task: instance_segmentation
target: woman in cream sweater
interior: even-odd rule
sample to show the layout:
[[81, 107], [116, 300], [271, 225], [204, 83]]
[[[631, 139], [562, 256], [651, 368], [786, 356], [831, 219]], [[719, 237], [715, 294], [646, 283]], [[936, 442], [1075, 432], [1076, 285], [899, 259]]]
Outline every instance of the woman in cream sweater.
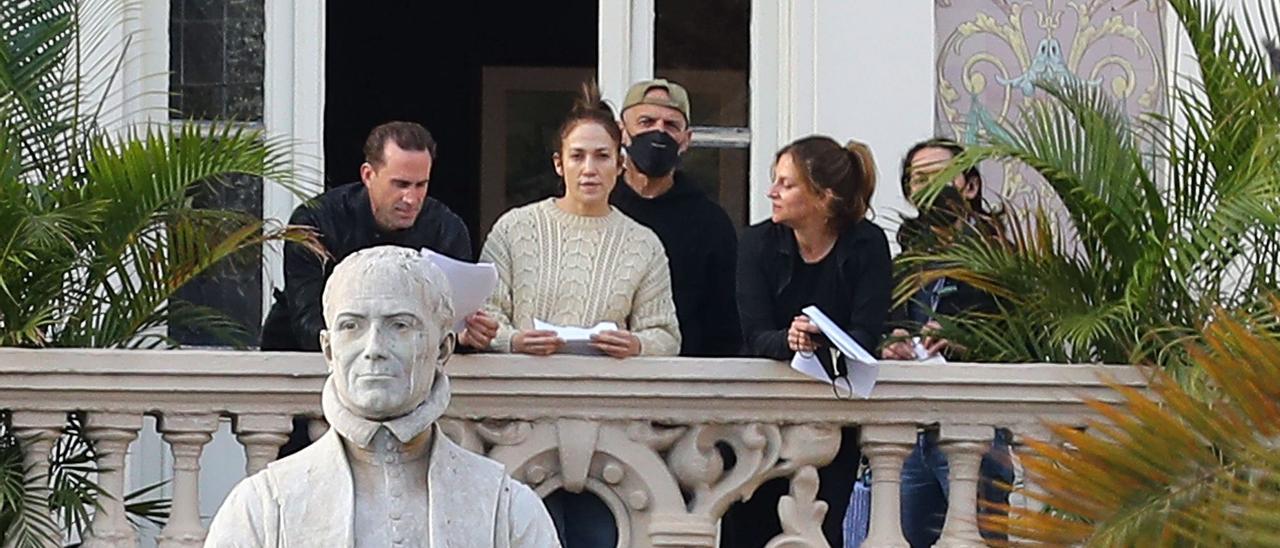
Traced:
[[680, 334], [673, 301], [668, 263], [662, 244], [654, 233], [610, 206], [608, 200], [622, 165], [620, 129], [610, 108], [598, 99], [598, 92], [587, 88], [584, 99], [577, 104], [560, 127], [553, 161], [557, 174], [563, 178], [566, 194], [510, 210], [497, 220], [482, 250], [481, 260], [494, 263], [500, 276], [497, 287], [485, 310], [499, 322], [499, 330], [490, 347], [495, 351], [547, 355], [560, 351], [564, 344], [553, 332], [533, 329], [535, 319], [558, 325], [588, 327], [608, 320], [620, 328], [593, 336], [591, 346], [617, 359], [639, 355], [676, 355], [680, 349]]

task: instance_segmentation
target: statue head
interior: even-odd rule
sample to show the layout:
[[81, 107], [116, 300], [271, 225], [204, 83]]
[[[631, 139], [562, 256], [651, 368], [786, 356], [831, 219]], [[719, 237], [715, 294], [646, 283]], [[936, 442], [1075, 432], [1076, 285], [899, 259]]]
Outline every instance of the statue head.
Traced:
[[452, 330], [453, 307], [449, 285], [443, 273], [416, 251], [396, 246], [381, 246], [358, 251], [337, 264], [326, 283], [322, 300], [326, 329], [320, 333], [320, 343], [341, 403], [356, 415], [372, 420], [387, 420], [407, 414], [424, 402], [431, 390], [437, 374], [454, 351], [455, 335]]

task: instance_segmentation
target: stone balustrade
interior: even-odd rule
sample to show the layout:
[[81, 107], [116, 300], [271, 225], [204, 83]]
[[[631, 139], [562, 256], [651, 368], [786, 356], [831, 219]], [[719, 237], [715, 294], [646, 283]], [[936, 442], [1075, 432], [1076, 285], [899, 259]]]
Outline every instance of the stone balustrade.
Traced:
[[[816, 499], [819, 467], [834, 458], [843, 425], [859, 425], [861, 449], [873, 471], [872, 523], [867, 548], [906, 547], [899, 525], [899, 472], [921, 425], [939, 424], [941, 445], [951, 462], [951, 502], [939, 547], [980, 546], [974, 509], [979, 460], [997, 427], [1009, 428], [1018, 436], [1043, 432], [1043, 420], [1083, 425], [1090, 415], [1083, 398], [1116, 399], [1102, 379], [1142, 387], [1145, 378], [1138, 368], [1035, 364], [942, 364], [885, 363], [871, 399], [837, 400], [830, 387], [794, 372], [781, 362], [754, 359], [629, 359], [471, 355], [449, 361], [454, 396], [442, 429], [457, 442], [505, 464], [509, 472], [544, 495], [561, 488], [595, 493], [615, 512], [622, 546], [715, 546], [719, 516], [769, 478], [790, 477], [791, 491], [778, 506], [784, 530], [769, 546], [826, 546], [818, 527], [826, 505]], [[173, 507], [159, 542], [164, 547], [200, 546], [205, 533], [197, 509], [199, 455], [223, 417], [229, 417], [251, 474], [267, 465], [287, 438], [293, 414], [318, 416], [325, 366], [318, 354], [195, 351], [0, 350], [0, 408], [11, 413], [11, 428], [24, 442], [33, 473], [42, 473], [50, 447], [71, 410], [84, 412], [86, 431], [101, 454], [99, 483], [112, 494], [124, 491], [124, 450], [138, 433], [144, 414], [158, 417], [158, 429], [173, 451]], [[135, 536], [118, 498], [103, 499], [86, 546], [133, 546]], [[717, 445], [732, 447], [737, 462], [728, 469]]]

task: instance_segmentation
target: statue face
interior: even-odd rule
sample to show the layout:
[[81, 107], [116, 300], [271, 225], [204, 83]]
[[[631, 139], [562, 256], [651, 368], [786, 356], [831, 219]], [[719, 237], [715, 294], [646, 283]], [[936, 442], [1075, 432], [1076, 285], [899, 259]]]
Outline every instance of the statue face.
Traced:
[[384, 420], [405, 415], [421, 404], [430, 392], [437, 366], [441, 366], [452, 350], [452, 333], [441, 333], [439, 322], [429, 320], [424, 303], [397, 289], [398, 284], [343, 284], [347, 294], [331, 302], [332, 310], [328, 311], [330, 329], [321, 333], [321, 344], [341, 401], [352, 412], [370, 420]]

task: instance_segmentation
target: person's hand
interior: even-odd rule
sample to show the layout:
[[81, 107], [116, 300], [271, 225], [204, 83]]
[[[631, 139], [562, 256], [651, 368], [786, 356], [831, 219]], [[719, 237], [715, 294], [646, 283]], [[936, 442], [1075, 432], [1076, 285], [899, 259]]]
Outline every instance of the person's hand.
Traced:
[[914, 360], [918, 357], [915, 354], [910, 334], [907, 330], [900, 328], [896, 328], [891, 332], [890, 337], [894, 339], [898, 339], [882, 348], [881, 353], [883, 359], [898, 360]]
[[465, 327], [460, 337], [461, 344], [477, 349], [487, 349], [498, 331], [498, 322], [480, 310], [466, 317], [465, 322]]
[[617, 358], [625, 358], [639, 355], [641, 351], [641, 342], [637, 336], [627, 330], [607, 330], [591, 336], [591, 346], [610, 356]]
[[514, 335], [511, 343], [513, 352], [545, 356], [555, 353], [564, 346], [565, 341], [557, 336], [555, 332], [550, 330], [521, 330]]
[[800, 315], [795, 317], [788, 331], [788, 345], [791, 350], [797, 352], [815, 352], [816, 346], [812, 341], [810, 334], [816, 334], [821, 332], [817, 326], [810, 322], [808, 317], [804, 315]]
[[921, 334], [923, 335], [922, 345], [930, 357], [936, 355], [950, 347], [949, 340], [935, 336], [943, 327], [935, 320], [929, 320], [922, 328]]

